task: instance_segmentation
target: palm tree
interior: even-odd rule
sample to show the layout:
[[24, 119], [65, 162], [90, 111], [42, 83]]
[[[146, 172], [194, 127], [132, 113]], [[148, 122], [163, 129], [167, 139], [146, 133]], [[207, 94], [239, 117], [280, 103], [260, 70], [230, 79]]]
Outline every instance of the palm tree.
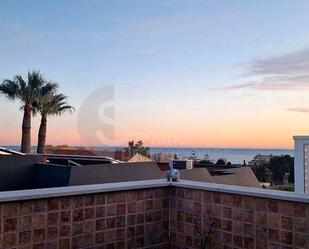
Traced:
[[132, 156], [138, 153], [142, 155], [150, 157], [149, 156], [149, 147], [144, 147], [143, 142], [144, 141], [140, 140], [135, 143], [135, 141], [133, 140], [128, 142], [129, 151]]
[[68, 97], [62, 94], [56, 94], [54, 90], [53, 92], [49, 92], [48, 94], [42, 95], [42, 96], [39, 100], [35, 109], [35, 110], [41, 114], [41, 121], [38, 136], [38, 140], [37, 153], [45, 153], [46, 136], [47, 130], [47, 116], [56, 115], [61, 115], [66, 112], [72, 113], [74, 110], [74, 108], [66, 103], [67, 98]]
[[0, 84], [0, 93], [1, 93], [11, 100], [19, 100], [22, 104], [21, 108], [24, 112], [22, 124], [21, 152], [26, 153], [31, 153], [31, 115], [33, 110], [33, 106], [36, 101], [41, 94], [45, 94], [57, 88], [57, 83], [47, 82], [39, 71], [28, 71], [27, 80], [24, 80], [21, 75], [16, 75], [12, 80], [6, 79]]

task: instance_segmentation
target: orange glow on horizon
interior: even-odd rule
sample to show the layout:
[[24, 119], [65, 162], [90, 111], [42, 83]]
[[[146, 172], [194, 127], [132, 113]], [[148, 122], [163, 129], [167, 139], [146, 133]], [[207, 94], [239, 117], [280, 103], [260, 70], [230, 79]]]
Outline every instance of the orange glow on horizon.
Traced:
[[[168, 135], [151, 136], [140, 133], [133, 134], [130, 136], [120, 136], [115, 134], [115, 140], [109, 140], [105, 143], [84, 143], [81, 141], [77, 130], [67, 130], [61, 131], [49, 130], [47, 137], [47, 144], [57, 145], [64, 144], [82, 146], [126, 146], [129, 140], [143, 140], [145, 145], [152, 147], [194, 147], [233, 148], [293, 148], [293, 143], [292, 134], [288, 134], [284, 136], [281, 134], [275, 134], [271, 132], [261, 135], [257, 133], [255, 134], [251, 134], [246, 132], [234, 134], [223, 133], [219, 136], [213, 133], [204, 133], [202, 137], [198, 131], [185, 138], [170, 134]], [[19, 145], [21, 134], [21, 132], [17, 131], [4, 132], [0, 130], [1, 144], [6, 145]], [[36, 146], [37, 139], [37, 135], [33, 130], [32, 135], [32, 144]]]
[[[207, 111], [207, 115], [198, 115], [190, 117], [175, 116], [173, 113], [166, 113], [161, 116], [153, 114], [148, 118], [136, 115], [136, 113], [127, 113], [130, 119], [122, 119], [121, 115], [115, 120], [119, 123], [114, 124], [115, 131], [113, 139], [106, 139], [102, 134], [97, 136], [97, 140], [86, 141], [82, 141], [79, 131], [77, 127], [76, 115], [51, 118], [48, 123], [47, 138], [47, 144], [57, 145], [62, 144], [85, 146], [127, 146], [128, 140], [142, 140], [146, 146], [157, 147], [202, 147], [225, 148], [293, 148], [293, 135], [304, 135], [309, 133], [309, 115], [305, 115], [292, 112], [286, 112], [283, 108], [266, 107], [253, 109], [246, 106], [242, 108], [235, 104], [227, 106], [225, 110], [217, 108]], [[21, 136], [21, 120], [22, 116], [18, 112], [18, 119], [4, 126], [0, 129], [1, 145], [19, 145]], [[34, 117], [32, 127], [32, 144], [36, 146], [37, 140], [37, 133], [39, 125], [39, 119]]]

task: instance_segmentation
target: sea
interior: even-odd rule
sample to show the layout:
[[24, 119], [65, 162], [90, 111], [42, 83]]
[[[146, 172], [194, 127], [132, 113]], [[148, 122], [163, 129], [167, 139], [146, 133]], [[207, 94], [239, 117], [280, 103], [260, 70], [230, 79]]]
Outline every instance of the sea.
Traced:
[[215, 161], [222, 158], [227, 160], [234, 164], [243, 164], [244, 160], [247, 163], [252, 160], [255, 156], [260, 154], [265, 155], [272, 155], [276, 156], [287, 155], [294, 156], [294, 150], [290, 149], [264, 149], [230, 148], [150, 148], [150, 153], [167, 153], [176, 154], [178, 158], [187, 158], [193, 155], [194, 156], [199, 159], [206, 159], [210, 160]]
[[[266, 155], [272, 155], [276, 156], [287, 155], [294, 156], [294, 151], [291, 149], [259, 149], [253, 148], [255, 149], [247, 148], [191, 148], [157, 147], [150, 147], [150, 154], [163, 153], [167, 153], [175, 155], [176, 154], [178, 158], [187, 158], [193, 156], [199, 159], [206, 159], [214, 161], [223, 158], [230, 162], [234, 164], [243, 164], [244, 160], [247, 163], [252, 160], [255, 156], [259, 154]], [[123, 148], [121, 147], [91, 147], [97, 150], [114, 150], [112, 149]], [[2, 146], [10, 149], [19, 151], [20, 146]], [[32, 147], [33, 151], [35, 151], [35, 147]]]

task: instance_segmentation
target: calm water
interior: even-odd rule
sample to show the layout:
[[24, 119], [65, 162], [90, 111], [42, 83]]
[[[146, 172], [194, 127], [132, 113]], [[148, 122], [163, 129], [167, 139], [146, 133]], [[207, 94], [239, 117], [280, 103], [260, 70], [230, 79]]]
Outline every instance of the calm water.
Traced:
[[222, 158], [224, 158], [233, 163], [243, 163], [244, 159], [247, 163], [253, 159], [255, 155], [261, 154], [266, 155], [288, 155], [293, 156], [293, 150], [289, 149], [232, 149], [224, 148], [226, 149], [218, 148], [151, 148], [151, 153], [159, 153], [159, 152], [176, 154], [179, 158], [191, 156], [194, 152], [197, 157], [201, 159], [205, 158], [205, 155], [208, 155], [210, 160], [216, 160]]
[[[289, 155], [293, 156], [293, 150], [289, 149], [233, 149], [223, 148], [225, 149], [219, 148], [165, 148], [159, 147], [161, 148], [150, 148], [150, 153], [167, 153], [176, 154], [179, 158], [188, 157], [194, 153], [200, 159], [204, 159], [207, 154], [210, 160], [216, 160], [220, 158], [224, 158], [233, 163], [243, 163], [244, 159], [247, 163], [248, 162], [253, 159], [255, 155], [261, 154], [266, 155]], [[15, 150], [19, 150], [19, 146], [3, 146]], [[98, 150], [103, 149], [112, 149], [116, 147], [97, 147]], [[32, 148], [35, 150], [35, 147]]]

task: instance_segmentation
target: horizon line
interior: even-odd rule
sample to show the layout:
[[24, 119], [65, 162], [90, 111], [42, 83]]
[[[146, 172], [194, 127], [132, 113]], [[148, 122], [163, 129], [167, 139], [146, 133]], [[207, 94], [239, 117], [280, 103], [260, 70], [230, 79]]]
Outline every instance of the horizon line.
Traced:
[[[151, 146], [146, 146], [144, 147], [153, 148], [159, 148], [166, 149], [170, 148], [183, 149], [240, 149], [248, 149], [252, 150], [256, 149], [265, 150], [294, 150], [294, 148], [292, 147], [223, 147], [209, 146], [205, 147], [197, 146], [155, 146], [149, 145]], [[121, 145], [78, 145], [62, 144], [63, 145], [67, 145], [69, 147], [116, 147], [120, 147], [125, 148], [129, 146]], [[1, 146], [5, 147], [6, 146], [16, 147], [20, 147], [20, 145], [12, 144], [14, 145], [5, 144], [7, 145], [0, 145]], [[31, 145], [31, 147], [37, 147], [37, 145]], [[54, 145], [56, 146], [60, 146], [62, 145], [61, 144], [58, 145]]]

